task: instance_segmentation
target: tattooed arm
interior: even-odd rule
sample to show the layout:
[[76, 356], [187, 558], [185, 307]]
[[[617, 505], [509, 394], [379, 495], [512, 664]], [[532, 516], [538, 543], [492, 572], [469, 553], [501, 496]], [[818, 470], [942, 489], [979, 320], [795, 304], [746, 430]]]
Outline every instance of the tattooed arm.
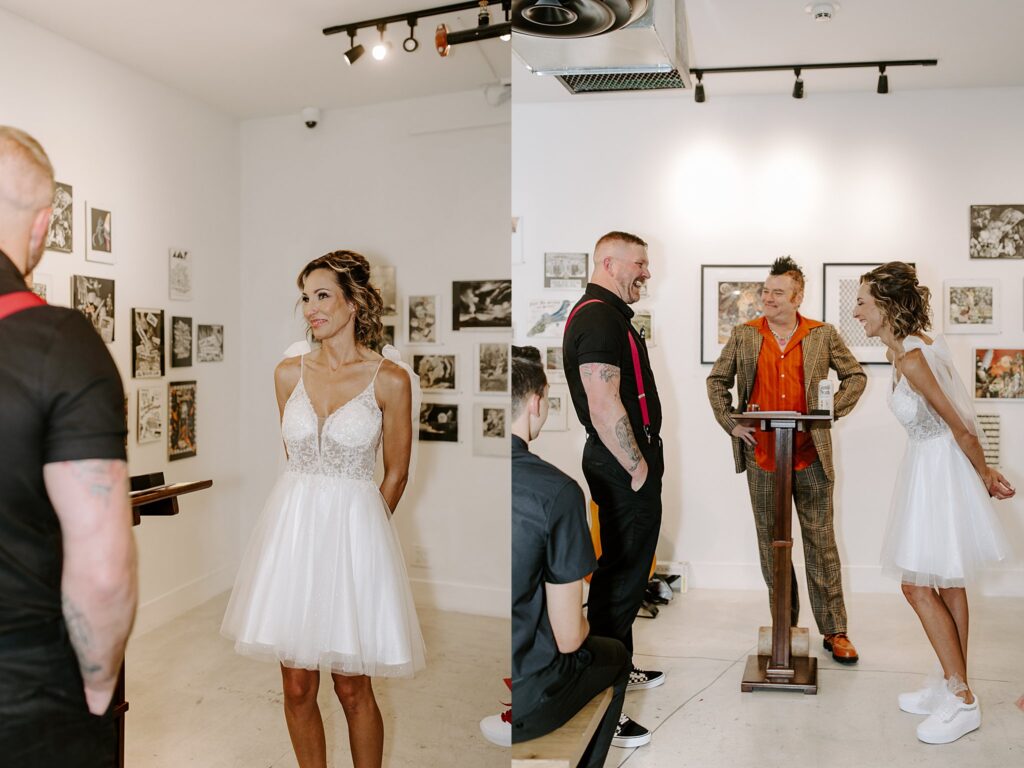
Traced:
[[128, 489], [127, 465], [123, 460], [97, 460], [53, 462], [44, 466], [44, 478], [48, 495], [60, 521], [63, 543], [62, 606], [70, 640], [78, 658], [88, 709], [94, 714], [102, 714], [109, 706], [123, 658], [125, 645], [134, 619], [137, 596], [136, 556]]
[[620, 367], [603, 363], [586, 363], [580, 366], [581, 379], [586, 393], [592, 423], [603, 444], [630, 475], [632, 479], [631, 487], [635, 491], [640, 489], [646, 481], [648, 466], [641, 453], [619, 393], [620, 383]]

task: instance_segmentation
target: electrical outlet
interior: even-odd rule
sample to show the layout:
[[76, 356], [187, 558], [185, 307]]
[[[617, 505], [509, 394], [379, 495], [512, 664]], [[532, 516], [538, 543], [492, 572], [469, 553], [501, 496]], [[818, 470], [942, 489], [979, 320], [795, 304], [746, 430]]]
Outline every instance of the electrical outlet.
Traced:
[[426, 547], [421, 545], [414, 545], [412, 549], [412, 565], [415, 567], [420, 567], [425, 568], [429, 566], [429, 562], [428, 551]]

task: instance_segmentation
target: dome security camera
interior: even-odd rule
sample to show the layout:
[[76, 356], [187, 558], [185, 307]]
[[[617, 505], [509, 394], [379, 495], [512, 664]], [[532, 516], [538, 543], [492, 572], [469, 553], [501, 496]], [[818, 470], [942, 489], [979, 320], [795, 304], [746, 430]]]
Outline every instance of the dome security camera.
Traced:
[[304, 107], [301, 112], [302, 119], [305, 125], [308, 129], [312, 129], [317, 126], [321, 115], [321, 110], [316, 107]]

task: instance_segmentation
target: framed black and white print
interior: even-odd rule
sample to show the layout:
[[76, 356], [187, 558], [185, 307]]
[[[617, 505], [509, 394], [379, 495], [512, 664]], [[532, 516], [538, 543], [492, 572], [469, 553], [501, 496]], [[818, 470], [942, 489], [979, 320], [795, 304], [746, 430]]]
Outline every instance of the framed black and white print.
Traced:
[[45, 249], [65, 253], [71, 253], [73, 249], [73, 191], [70, 185], [56, 182], [54, 192], [51, 217], [47, 233]]
[[114, 259], [112, 251], [112, 215], [110, 211], [89, 207], [87, 204], [87, 232], [88, 246], [86, 250], [86, 260], [106, 264], [114, 264]]
[[825, 263], [824, 268], [822, 320], [835, 326], [844, 342], [860, 364], [887, 364], [885, 346], [878, 338], [868, 338], [861, 323], [853, 318], [860, 281], [862, 275], [881, 265], [880, 263]]
[[478, 394], [505, 394], [509, 392], [510, 349], [508, 343], [494, 342], [485, 342], [477, 345], [476, 386], [474, 391]]
[[193, 363], [193, 320], [189, 317], [171, 317], [171, 367], [190, 367]]
[[487, 456], [508, 457], [510, 453], [510, 425], [509, 406], [498, 403], [492, 404], [475, 403], [474, 408], [473, 433], [473, 454], [479, 456]]
[[192, 259], [190, 251], [179, 249], [169, 249], [169, 292], [171, 300], [191, 300], [193, 296], [193, 280]]
[[382, 329], [381, 346], [395, 346], [396, 342], [396, 323], [382, 323]]
[[970, 210], [970, 233], [969, 254], [971, 259], [1024, 259], [1024, 204], [1007, 204], [1003, 205], [971, 205]]
[[653, 323], [653, 314], [651, 309], [639, 309], [634, 311], [634, 315], [631, 319], [631, 323], [636, 330], [645, 340], [646, 345], [649, 347], [655, 346], [655, 341]]
[[763, 283], [771, 268], [770, 264], [757, 265], [701, 265], [701, 363], [708, 364], [716, 361], [735, 326], [760, 317], [762, 313], [761, 294]]
[[544, 257], [544, 288], [577, 290], [582, 291], [586, 287], [588, 276], [589, 253], [582, 253], [545, 252]]
[[458, 418], [459, 408], [458, 404], [436, 403], [422, 403], [420, 407], [419, 436], [419, 441], [446, 442], [458, 442]]
[[169, 382], [167, 429], [168, 439], [168, 459], [172, 461], [197, 456], [197, 415], [196, 411], [197, 399], [196, 381]]
[[224, 325], [207, 325], [199, 324], [197, 328], [196, 340], [197, 362], [222, 362], [224, 358]]
[[947, 334], [981, 334], [996, 333], [1000, 332], [999, 307], [999, 283], [992, 279], [951, 279], [944, 282], [943, 328]]
[[48, 303], [53, 304], [54, 300], [53, 289], [53, 276], [34, 272], [30, 274], [29, 286], [30, 290], [42, 299]]
[[456, 356], [452, 354], [418, 354], [413, 356], [413, 369], [419, 377], [420, 384], [422, 391], [445, 391], [456, 392]]
[[382, 316], [393, 316], [397, 314], [396, 270], [394, 266], [375, 265], [371, 266], [371, 284], [379, 291], [383, 304]]
[[546, 376], [549, 382], [565, 382], [563, 350], [563, 346], [550, 346], [545, 349], [544, 358]]
[[452, 330], [506, 328], [512, 328], [512, 281], [508, 279], [489, 280], [454, 281], [452, 285]]
[[90, 321], [106, 344], [114, 342], [115, 292], [115, 280], [73, 274], [71, 278], [71, 308], [82, 312]]
[[572, 407], [568, 392], [563, 389], [549, 388], [548, 395], [548, 402], [549, 406], [547, 418], [541, 431], [568, 431], [568, 411]]
[[132, 308], [132, 354], [133, 378], [161, 378], [165, 373], [164, 350], [164, 311], [157, 309]]
[[437, 296], [419, 295], [410, 295], [408, 299], [408, 341], [409, 345], [428, 344], [437, 344], [439, 340], [437, 319], [440, 301]]
[[163, 437], [165, 426], [163, 412], [163, 404], [164, 394], [162, 386], [142, 387], [137, 392], [137, 443], [142, 444], [161, 441]]

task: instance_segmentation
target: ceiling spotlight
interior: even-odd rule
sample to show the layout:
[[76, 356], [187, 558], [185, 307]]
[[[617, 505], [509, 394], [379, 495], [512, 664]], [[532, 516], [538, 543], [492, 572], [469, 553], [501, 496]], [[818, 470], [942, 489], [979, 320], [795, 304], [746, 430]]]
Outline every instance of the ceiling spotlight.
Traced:
[[480, 9], [478, 12], [478, 26], [486, 26], [490, 24], [489, 0], [479, 0]]
[[417, 19], [413, 17], [408, 19], [409, 29], [409, 35], [403, 42], [403, 49], [407, 52], [413, 52], [417, 50], [420, 45], [414, 36], [414, 29], [417, 23]]
[[349, 30], [348, 34], [350, 38], [350, 49], [344, 53], [344, 57], [347, 64], [351, 65], [362, 56], [365, 51], [362, 45], [356, 45], [355, 40], [356, 32], [353, 30]]
[[800, 76], [800, 69], [795, 67], [794, 71], [796, 78], [791, 96], [795, 99], [802, 99], [804, 95], [804, 84]]
[[879, 68], [880, 73], [878, 78], [877, 91], [878, 94], [886, 94], [889, 92], [888, 79], [885, 73], [886, 66], [882, 64]]
[[382, 24], [377, 27], [380, 33], [380, 41], [373, 46], [372, 53], [373, 58], [379, 61], [384, 59], [388, 54], [391, 48], [391, 43], [384, 40], [384, 32], [386, 28], [386, 25]]
[[[504, 18], [506, 23], [510, 23], [510, 18], [511, 0], [502, 0], [502, 6], [504, 13]], [[500, 39], [505, 42], [509, 42], [512, 36], [511, 33], [500, 35]]]
[[702, 75], [703, 73], [699, 71], [695, 73], [698, 81], [694, 93], [695, 103], [705, 103], [705, 93], [702, 81]]

